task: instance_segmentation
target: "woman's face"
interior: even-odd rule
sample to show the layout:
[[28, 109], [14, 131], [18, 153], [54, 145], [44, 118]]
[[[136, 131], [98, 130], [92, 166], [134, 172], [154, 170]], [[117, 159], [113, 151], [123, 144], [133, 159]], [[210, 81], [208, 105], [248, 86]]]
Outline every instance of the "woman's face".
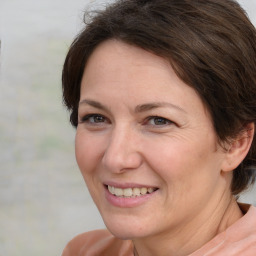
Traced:
[[81, 85], [81, 95], [79, 107], [79, 121], [76, 137], [76, 158], [81, 171], [92, 197], [102, 216], [106, 225], [113, 234], [121, 238], [136, 238], [152, 236], [172, 231], [178, 231], [196, 221], [202, 221], [208, 217], [209, 212], [213, 211], [228, 185], [225, 177], [221, 171], [225, 158], [225, 153], [218, 144], [215, 132], [208, 112], [196, 92], [177, 77], [168, 61], [141, 49], [116, 40], [109, 40], [97, 47], [91, 56], [86, 66]]

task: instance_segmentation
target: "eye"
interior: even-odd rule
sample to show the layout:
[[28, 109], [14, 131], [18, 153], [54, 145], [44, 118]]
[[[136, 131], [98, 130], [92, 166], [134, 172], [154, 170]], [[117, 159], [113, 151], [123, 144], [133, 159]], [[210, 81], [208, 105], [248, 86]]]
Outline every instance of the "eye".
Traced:
[[164, 126], [172, 124], [173, 122], [165, 118], [157, 116], [152, 116], [148, 118], [147, 117], [147, 122], [149, 125], [156, 126]]
[[81, 123], [85, 123], [94, 124], [103, 123], [107, 122], [107, 120], [103, 115], [97, 114], [90, 114], [85, 116], [81, 119]]

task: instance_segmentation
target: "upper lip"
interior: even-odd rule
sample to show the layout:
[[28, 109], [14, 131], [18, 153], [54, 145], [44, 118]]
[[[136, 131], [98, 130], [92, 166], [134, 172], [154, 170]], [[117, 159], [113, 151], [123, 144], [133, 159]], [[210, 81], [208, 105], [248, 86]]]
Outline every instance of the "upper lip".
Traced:
[[110, 181], [108, 182], [107, 182], [102, 183], [106, 186], [112, 186], [112, 187], [125, 189], [126, 188], [159, 188], [153, 185], [144, 184], [136, 183], [124, 182], [126, 183], [119, 183]]

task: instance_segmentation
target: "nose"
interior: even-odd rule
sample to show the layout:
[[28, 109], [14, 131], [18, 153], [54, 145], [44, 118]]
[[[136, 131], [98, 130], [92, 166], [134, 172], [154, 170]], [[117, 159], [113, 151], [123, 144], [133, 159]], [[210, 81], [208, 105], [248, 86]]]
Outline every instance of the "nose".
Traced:
[[122, 129], [114, 129], [112, 132], [102, 159], [102, 162], [105, 168], [110, 171], [116, 173], [121, 173], [130, 170], [134, 170], [139, 168], [142, 163], [142, 157], [141, 153], [139, 149], [140, 145], [139, 135], [135, 132], [123, 127]]

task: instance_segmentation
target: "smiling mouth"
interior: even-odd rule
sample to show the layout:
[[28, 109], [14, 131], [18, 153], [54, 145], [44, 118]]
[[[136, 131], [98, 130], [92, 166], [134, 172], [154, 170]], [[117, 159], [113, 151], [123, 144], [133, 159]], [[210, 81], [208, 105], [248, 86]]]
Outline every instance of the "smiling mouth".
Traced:
[[143, 196], [147, 194], [150, 194], [159, 189], [157, 188], [148, 188], [144, 187], [140, 188], [126, 188], [124, 189], [111, 186], [108, 185], [107, 188], [109, 192], [113, 195], [117, 197], [127, 198], [131, 198]]

